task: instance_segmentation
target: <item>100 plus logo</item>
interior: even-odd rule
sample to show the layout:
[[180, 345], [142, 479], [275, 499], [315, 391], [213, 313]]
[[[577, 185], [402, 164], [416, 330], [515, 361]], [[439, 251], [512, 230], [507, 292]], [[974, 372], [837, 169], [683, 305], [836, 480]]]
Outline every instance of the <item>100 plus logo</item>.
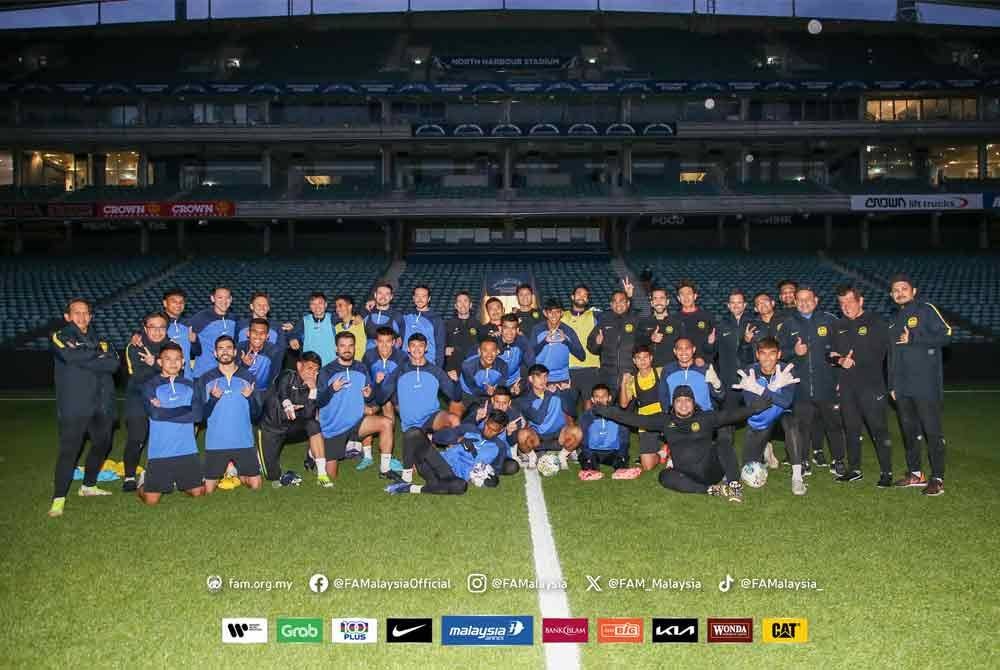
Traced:
[[465, 645], [478, 646], [501, 645], [533, 645], [533, 616], [442, 616], [441, 641], [443, 645]]
[[333, 643], [360, 644], [377, 642], [377, 620], [366, 618], [336, 618], [331, 620], [331, 638]]

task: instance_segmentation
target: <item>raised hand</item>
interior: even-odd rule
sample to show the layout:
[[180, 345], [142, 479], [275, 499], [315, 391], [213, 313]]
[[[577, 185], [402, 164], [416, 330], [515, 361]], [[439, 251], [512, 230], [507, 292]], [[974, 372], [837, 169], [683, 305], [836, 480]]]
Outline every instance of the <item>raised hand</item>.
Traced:
[[452, 381], [458, 381], [459, 377], [459, 372], [456, 370], [449, 370], [447, 373], [448, 377], [452, 379]]
[[281, 324], [281, 330], [284, 332], [288, 332], [292, 330], [293, 330], [294, 326], [291, 322], [285, 322]]
[[338, 392], [348, 384], [347, 375], [337, 375], [330, 384], [330, 388], [332, 388], [334, 392]]
[[604, 335], [603, 328], [599, 328], [595, 340], [598, 345], [604, 344], [603, 343], [604, 339]]
[[713, 387], [717, 392], [722, 388], [722, 382], [714, 368], [711, 364], [705, 374], [705, 379], [708, 384]]
[[253, 382], [248, 386], [246, 385], [242, 388], [241, 393], [244, 398], [248, 398], [254, 393], [255, 389], [255, 383]]
[[767, 388], [773, 391], [777, 391], [783, 388], [800, 382], [799, 378], [793, 376], [792, 371], [795, 365], [790, 363], [783, 370], [779, 364], [774, 375]]
[[130, 339], [130, 344], [134, 347], [138, 348], [142, 343], [142, 338], [138, 333], [134, 333]]
[[241, 360], [244, 365], [250, 368], [254, 363], [256, 359], [257, 355], [255, 352], [246, 351], [241, 354]]
[[289, 347], [293, 350], [297, 351], [299, 350], [301, 345], [299, 340], [297, 339], [291, 339], [289, 342]]
[[853, 348], [847, 355], [839, 359], [839, 364], [842, 368], [847, 369], [853, 368], [856, 364], [853, 358]]
[[797, 337], [796, 343], [794, 347], [794, 351], [797, 356], [805, 356], [808, 351], [808, 345], [803, 342], [801, 337]]
[[362, 390], [362, 393], [363, 397], [367, 399], [371, 397], [372, 393], [372, 387], [369, 385], [365, 385]]
[[211, 388], [210, 394], [213, 398], [218, 399], [223, 396], [223, 391], [219, 386], [217, 382]]
[[707, 338], [707, 342], [710, 346], [714, 344], [716, 340], [716, 330], [714, 327]]
[[630, 280], [630, 278], [626, 276], [622, 280], [623, 289], [627, 297], [631, 300], [633, 296], [634, 292], [634, 286]]
[[908, 327], [904, 326], [904, 327], [896, 344], [908, 344], [910, 341], [910, 335]]
[[747, 325], [744, 334], [744, 338], [745, 342], [749, 343], [753, 342], [756, 335], [758, 329], [754, 327], [752, 323]]
[[155, 356], [149, 351], [148, 347], [143, 346], [143, 352], [139, 354], [140, 359], [148, 366], [153, 366], [155, 362]]
[[660, 331], [660, 327], [658, 324], [650, 336], [650, 340], [654, 343], [660, 343], [663, 341], [664, 337], [663, 333]]
[[737, 374], [739, 378], [739, 382], [733, 385], [732, 389], [744, 390], [755, 394], [759, 396], [763, 395], [764, 387], [759, 384], [756, 377], [755, 371], [751, 368], [748, 373], [741, 370], [737, 370]]
[[384, 380], [386, 376], [386, 374], [384, 371], [380, 371], [375, 374], [375, 381], [377, 384], [381, 384]]
[[160, 403], [159, 399], [154, 397], [155, 398], [151, 398], [150, 403], [153, 406], [158, 408], [161, 407], [161, 403]]

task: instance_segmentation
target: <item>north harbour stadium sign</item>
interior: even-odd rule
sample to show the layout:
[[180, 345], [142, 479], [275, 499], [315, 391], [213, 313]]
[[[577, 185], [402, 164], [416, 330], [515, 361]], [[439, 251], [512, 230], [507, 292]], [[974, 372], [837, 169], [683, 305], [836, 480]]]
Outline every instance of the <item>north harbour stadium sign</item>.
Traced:
[[881, 194], [879, 195], [851, 195], [850, 207], [852, 211], [970, 211], [983, 209], [983, 194]]

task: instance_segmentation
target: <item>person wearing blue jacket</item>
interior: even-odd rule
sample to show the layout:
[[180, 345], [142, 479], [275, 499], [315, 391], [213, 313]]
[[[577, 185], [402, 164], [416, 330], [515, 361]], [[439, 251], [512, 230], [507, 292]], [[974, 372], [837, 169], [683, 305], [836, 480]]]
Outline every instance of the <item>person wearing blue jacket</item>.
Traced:
[[572, 356], [582, 360], [586, 355], [584, 348], [575, 330], [568, 324], [562, 322], [563, 306], [557, 299], [549, 299], [543, 312], [545, 320], [534, 327], [527, 339], [531, 347], [534, 363], [544, 366], [548, 371], [548, 380], [553, 392], [557, 394], [567, 416], [574, 418], [577, 414], [577, 389], [572, 388], [569, 369]]
[[757, 362], [748, 368], [737, 370], [738, 382], [731, 387], [741, 391], [745, 405], [749, 406], [759, 399], [769, 399], [772, 403], [769, 407], [748, 417], [743, 450], [743, 462], [764, 462], [765, 447], [771, 439], [775, 427], [779, 425], [783, 428], [785, 442], [792, 464], [792, 490], [797, 496], [806, 493], [801, 462], [801, 440], [796, 423], [791, 413], [799, 380], [791, 376], [795, 364], [789, 364], [782, 370], [778, 364], [780, 357], [780, 347], [777, 339], [768, 337], [757, 342], [755, 346]]
[[[394, 400], [400, 414], [404, 451], [417, 448], [407, 441], [418, 441], [416, 436], [459, 425], [460, 417], [441, 409], [439, 394], [443, 394], [449, 401], [457, 401], [461, 396], [461, 389], [441, 368], [430, 361], [427, 354], [427, 338], [421, 333], [413, 333], [406, 344], [410, 357], [385, 378], [376, 388], [375, 401], [378, 406]], [[405, 481], [412, 481], [413, 468], [404, 466], [402, 476]]]
[[192, 355], [192, 378], [196, 379], [216, 366], [215, 349], [215, 342], [220, 336], [227, 335], [235, 339], [236, 331], [236, 323], [229, 311], [232, 301], [232, 293], [228, 287], [218, 286], [213, 289], [210, 299], [212, 306], [197, 313], [190, 319], [190, 328], [195, 334], [201, 349], [200, 353], [196, 356]]
[[311, 351], [316, 352], [320, 357], [324, 366], [331, 364], [336, 358], [335, 332], [334, 316], [327, 310], [328, 302], [324, 293], [317, 291], [309, 295], [309, 312], [294, 324], [288, 336], [289, 349], [304, 352]]
[[202, 466], [195, 439], [195, 426], [201, 419], [195, 398], [194, 382], [181, 376], [185, 362], [183, 350], [177, 343], [168, 342], [161, 347], [157, 360], [161, 373], [144, 383], [142, 391], [143, 401], [149, 420], [149, 431], [146, 468], [140, 475], [137, 490], [137, 497], [148, 506], [157, 504], [163, 494], [178, 489], [195, 498], [205, 494]]
[[459, 377], [459, 381], [462, 392], [462, 400], [451, 408], [452, 413], [461, 415], [467, 407], [490, 397], [498, 385], [504, 384], [508, 377], [508, 368], [506, 362], [498, 357], [499, 351], [496, 341], [491, 339], [484, 339], [479, 343], [478, 352], [468, 358], [462, 363]]
[[272, 343], [269, 339], [269, 334], [272, 330], [267, 319], [255, 318], [251, 322], [247, 332], [248, 338], [238, 344], [238, 360], [240, 365], [247, 370], [253, 378], [258, 392], [264, 393], [269, 390], [282, 368], [285, 351], [283, 345]]
[[501, 434], [508, 422], [505, 413], [493, 412], [486, 418], [485, 427], [481, 429], [473, 424], [464, 424], [435, 431], [432, 437], [434, 443], [448, 445], [443, 451], [438, 451], [422, 431], [413, 428], [404, 438], [403, 466], [408, 469], [416, 468], [425, 484], [417, 484], [405, 481], [388, 485], [385, 490], [392, 495], [411, 493], [442, 494], [460, 495], [465, 493], [471, 480], [477, 486], [497, 487], [500, 478], [492, 468], [501, 452], [501, 446], [497, 438]]
[[426, 356], [428, 360], [438, 367], [443, 369], [446, 349], [446, 332], [444, 320], [429, 308], [430, 288], [425, 285], [419, 285], [414, 287], [412, 295], [413, 303], [413, 308], [403, 314], [403, 332], [401, 333], [403, 342], [408, 344], [412, 335], [419, 333], [425, 337], [427, 344]]
[[470, 407], [462, 422], [474, 421], [482, 431], [485, 427], [485, 423], [490, 413], [497, 411], [502, 412], [507, 416], [508, 421], [504, 431], [497, 436], [502, 448], [497, 460], [493, 467], [498, 474], [505, 475], [516, 474], [520, 469], [517, 452], [517, 437], [519, 430], [526, 426], [526, 421], [513, 402], [510, 389], [505, 386], [501, 385], [496, 387], [492, 396], [479, 404]]
[[359, 441], [369, 435], [375, 435], [379, 438], [380, 461], [380, 477], [389, 477], [393, 443], [393, 421], [387, 417], [366, 413], [366, 405], [375, 397], [369, 370], [359, 361], [355, 359], [355, 336], [346, 331], [336, 334], [336, 359], [321, 369], [317, 382], [318, 394], [316, 404], [319, 409], [318, 418], [324, 443], [322, 453], [312, 453], [316, 463], [318, 484], [325, 488], [331, 488], [337, 475], [338, 461], [347, 457], [346, 449], [348, 441]]
[[104, 460], [111, 449], [113, 428], [116, 418], [116, 405], [113, 375], [120, 366], [120, 358], [108, 342], [99, 339], [91, 325], [92, 310], [88, 301], [76, 297], [68, 302], [64, 313], [65, 325], [50, 336], [50, 347], [54, 360], [59, 451], [54, 472], [54, 492], [49, 517], [61, 516], [76, 464], [88, 434], [92, 443], [86, 463], [83, 485], [79, 490], [80, 497], [111, 495], [97, 486], [97, 478]]
[[256, 388], [254, 378], [247, 368], [240, 368], [236, 360], [236, 346], [234, 338], [225, 334], [216, 340], [214, 350], [218, 365], [195, 380], [195, 400], [199, 416], [207, 422], [204, 459], [205, 493], [210, 495], [224, 476], [230, 461], [235, 465], [242, 484], [253, 490], [261, 489], [262, 480], [253, 427], [261, 412], [262, 406], [260, 394]]
[[529, 389], [517, 400], [517, 405], [528, 425], [519, 431], [517, 439], [519, 455], [524, 465], [530, 468], [535, 467], [537, 458], [536, 451], [553, 451], [557, 449], [562, 469], [568, 469], [568, 456], [579, 446], [582, 436], [580, 428], [569, 421], [565, 414], [559, 397], [550, 389], [548, 368], [541, 364], [537, 363], [528, 370]]
[[[598, 417], [591, 409], [582, 414], [579, 425], [582, 435], [579, 458], [581, 470], [599, 473], [602, 465], [610, 466], [615, 470], [627, 468], [630, 432], [628, 427], [604, 417]], [[599, 383], [593, 387], [591, 395], [591, 407], [608, 407], [611, 403], [611, 390], [607, 385]], [[594, 476], [585, 476], [581, 474], [581, 479], [598, 479]]]
[[713, 411], [714, 403], [721, 401], [725, 393], [721, 381], [711, 365], [698, 365], [695, 359], [696, 351], [693, 341], [686, 336], [676, 338], [674, 345], [674, 353], [676, 361], [665, 366], [662, 371], [660, 385], [660, 407], [669, 407], [675, 390], [680, 386], [689, 386], [694, 394], [697, 410], [704, 412]]
[[[283, 352], [287, 347], [286, 324], [280, 324], [277, 328], [270, 326], [270, 299], [268, 293], [264, 291], [255, 291], [251, 297], [250, 306], [250, 316], [239, 320], [236, 327], [236, 340], [238, 349], [245, 349], [245, 344], [249, 338], [249, 329], [252, 321], [256, 319], [266, 320], [269, 324], [266, 340], [268, 344], [277, 345]], [[289, 323], [287, 326], [289, 330], [293, 327]]]
[[[374, 331], [375, 347], [367, 350], [364, 355], [362, 361], [369, 372], [372, 386], [377, 396], [381, 384], [388, 376], [407, 360], [407, 356], [394, 345], [399, 336], [391, 327], [381, 326]], [[363, 457], [356, 466], [356, 470], [363, 470], [373, 465], [372, 452], [372, 439], [370, 436], [362, 441]], [[383, 416], [395, 421], [395, 408], [392, 402], [386, 402], [379, 407]], [[368, 342], [372, 342], [369, 337]]]
[[395, 338], [394, 342], [397, 349], [401, 348], [404, 327], [402, 312], [392, 307], [394, 288], [387, 282], [381, 282], [375, 286], [373, 298], [367, 302], [361, 314], [365, 326], [368, 351], [374, 349], [378, 328], [389, 328], [394, 332]]
[[507, 314], [502, 317], [499, 342], [499, 356], [506, 363], [508, 372], [507, 378], [504, 383], [515, 397], [521, 394], [522, 388], [521, 379], [526, 370], [535, 363], [534, 349], [529, 343], [527, 338], [519, 332], [519, 325], [518, 316], [514, 314]]

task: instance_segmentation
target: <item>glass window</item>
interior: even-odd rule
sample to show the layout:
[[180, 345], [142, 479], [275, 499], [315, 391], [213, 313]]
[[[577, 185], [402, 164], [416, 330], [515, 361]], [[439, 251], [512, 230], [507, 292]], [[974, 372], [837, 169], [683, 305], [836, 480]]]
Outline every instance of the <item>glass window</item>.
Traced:
[[1000, 119], [1000, 97], [993, 96], [995, 97], [985, 97], [984, 100], [983, 116], [984, 120], [995, 120]]
[[986, 145], [986, 177], [992, 179], [996, 179], [1000, 178], [1000, 143], [992, 143]]
[[978, 147], [974, 145], [945, 145], [928, 147], [928, 163], [933, 181], [939, 182], [943, 179], [978, 179]]
[[889, 179], [912, 179], [916, 177], [916, 169], [913, 152], [911, 147], [891, 145], [867, 145], [865, 153], [866, 175], [868, 180]]
[[139, 158], [138, 152], [133, 151], [109, 152], [106, 157], [105, 168], [105, 186], [136, 186], [138, 182], [137, 178]]
[[0, 186], [13, 185], [13, 157], [11, 152], [4, 151], [0, 151]]

